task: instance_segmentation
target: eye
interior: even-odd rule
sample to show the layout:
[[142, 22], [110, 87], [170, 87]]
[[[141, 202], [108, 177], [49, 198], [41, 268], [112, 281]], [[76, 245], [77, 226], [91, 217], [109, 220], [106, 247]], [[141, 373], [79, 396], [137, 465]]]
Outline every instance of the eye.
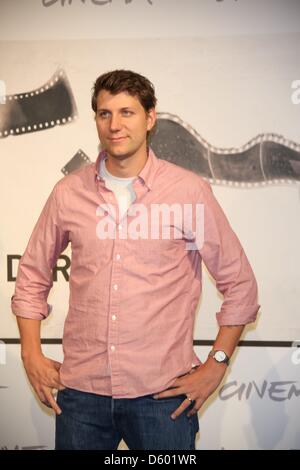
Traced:
[[99, 111], [98, 114], [99, 117], [102, 118], [107, 118], [109, 114], [109, 112], [107, 111]]
[[129, 110], [123, 110], [122, 113], [124, 116], [129, 116], [133, 114], [133, 112]]

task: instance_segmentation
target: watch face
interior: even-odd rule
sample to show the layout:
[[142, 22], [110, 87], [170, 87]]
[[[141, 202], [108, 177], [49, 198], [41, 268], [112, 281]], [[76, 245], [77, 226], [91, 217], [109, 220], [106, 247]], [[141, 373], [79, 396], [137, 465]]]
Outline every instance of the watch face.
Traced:
[[226, 358], [226, 354], [222, 351], [216, 351], [215, 356], [214, 354], [215, 359], [219, 362], [223, 362]]

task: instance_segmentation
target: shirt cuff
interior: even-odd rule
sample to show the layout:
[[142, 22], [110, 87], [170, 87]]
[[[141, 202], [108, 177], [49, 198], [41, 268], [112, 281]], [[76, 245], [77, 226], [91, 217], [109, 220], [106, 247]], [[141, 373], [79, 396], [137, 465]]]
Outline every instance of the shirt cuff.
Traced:
[[218, 321], [219, 326], [244, 325], [250, 323], [255, 322], [258, 312], [260, 305], [254, 305], [256, 306], [242, 307], [237, 311], [232, 311], [227, 310], [221, 311], [216, 313], [217, 323]]
[[14, 300], [14, 296], [12, 296], [11, 301], [11, 308], [14, 315], [19, 316], [25, 318], [39, 320], [43, 320], [48, 317], [52, 310], [52, 305], [47, 303], [39, 305], [31, 305], [27, 303]]

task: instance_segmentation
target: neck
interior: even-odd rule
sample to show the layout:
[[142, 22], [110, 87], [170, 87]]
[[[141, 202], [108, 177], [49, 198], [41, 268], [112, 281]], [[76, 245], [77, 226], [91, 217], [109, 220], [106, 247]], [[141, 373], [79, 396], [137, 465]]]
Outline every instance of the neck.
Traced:
[[126, 178], [133, 177], [138, 175], [145, 165], [148, 157], [147, 148], [143, 148], [139, 150], [139, 151], [132, 155], [122, 155], [118, 156], [112, 155], [107, 152], [106, 167], [109, 173], [115, 176], [120, 177]]

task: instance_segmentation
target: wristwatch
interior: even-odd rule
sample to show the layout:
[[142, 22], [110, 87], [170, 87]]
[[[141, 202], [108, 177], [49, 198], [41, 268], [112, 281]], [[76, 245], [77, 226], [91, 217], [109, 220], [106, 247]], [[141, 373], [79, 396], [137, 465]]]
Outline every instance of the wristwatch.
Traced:
[[230, 359], [226, 353], [224, 351], [220, 350], [211, 350], [208, 355], [208, 356], [212, 357], [219, 363], [225, 363], [225, 364], [229, 365]]

